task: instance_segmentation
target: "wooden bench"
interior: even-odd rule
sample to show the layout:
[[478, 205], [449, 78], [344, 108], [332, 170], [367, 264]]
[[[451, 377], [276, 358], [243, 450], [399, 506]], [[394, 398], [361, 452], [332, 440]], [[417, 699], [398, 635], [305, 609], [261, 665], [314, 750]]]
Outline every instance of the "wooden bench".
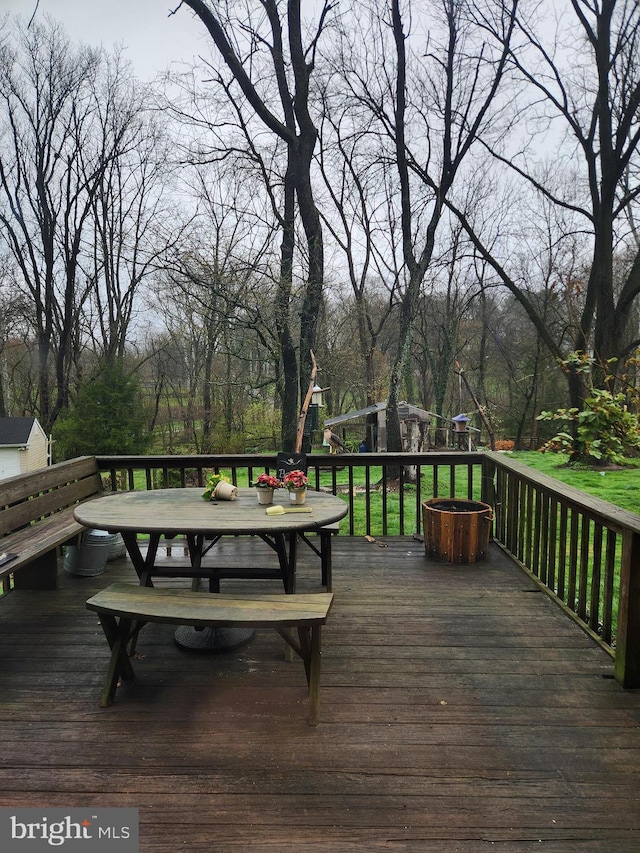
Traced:
[[57, 585], [57, 566], [60, 546], [77, 538], [85, 528], [73, 519], [74, 505], [102, 493], [102, 480], [95, 457], [78, 457], [78, 458], [3, 480], [0, 484], [0, 553], [6, 556], [0, 562], [0, 582], [5, 593], [9, 588], [10, 576], [13, 575], [13, 587], [23, 589], [55, 589]]
[[[317, 725], [319, 721], [319, 708], [321, 628], [326, 621], [334, 596], [330, 593], [277, 595], [226, 595], [116, 583], [98, 593], [86, 602], [87, 609], [96, 611], [112, 652], [100, 701], [102, 708], [113, 703], [118, 680], [131, 681], [134, 675], [128, 649], [146, 622], [156, 622], [193, 626], [197, 628], [234, 627], [260, 628], [267, 627], [275, 629], [304, 662], [311, 707], [309, 725]], [[298, 643], [289, 633], [288, 628], [297, 628]]]

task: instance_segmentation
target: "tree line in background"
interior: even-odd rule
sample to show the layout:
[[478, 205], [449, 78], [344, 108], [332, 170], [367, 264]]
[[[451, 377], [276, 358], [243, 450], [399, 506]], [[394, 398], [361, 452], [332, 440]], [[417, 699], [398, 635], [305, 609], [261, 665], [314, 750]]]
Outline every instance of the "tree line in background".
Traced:
[[636, 227], [640, 130], [640, 7], [631, 0], [404, 0], [363, 0], [357, 3], [250, 0], [239, 3], [182, 0], [173, 15], [196, 14], [209, 35], [210, 52], [193, 65], [177, 64], [151, 86], [138, 82], [120, 53], [73, 44], [55, 21], [37, 16], [30, 24], [5, 18], [0, 35], [0, 416], [31, 414], [56, 436], [60, 455], [83, 452], [78, 440], [90, 409], [104, 427], [105, 401], [122, 397], [133, 422], [90, 448], [93, 452], [219, 451], [292, 447], [314, 355], [327, 396], [326, 416], [388, 400], [389, 450], [400, 450], [399, 405], [403, 399], [443, 416], [471, 413], [490, 439], [511, 438], [517, 443], [554, 434], [542, 410], [584, 410], [596, 387], [636, 410], [636, 359], [639, 337], [640, 236]]

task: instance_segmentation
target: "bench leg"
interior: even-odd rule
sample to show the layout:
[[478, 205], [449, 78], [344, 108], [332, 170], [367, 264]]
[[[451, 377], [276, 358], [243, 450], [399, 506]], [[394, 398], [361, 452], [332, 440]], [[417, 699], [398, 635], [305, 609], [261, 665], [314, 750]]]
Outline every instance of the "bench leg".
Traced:
[[19, 569], [14, 576], [14, 589], [33, 590], [37, 589], [44, 590], [53, 590], [57, 589], [57, 568], [58, 558], [57, 549], [54, 549], [35, 559], [29, 564]]
[[304, 663], [308, 686], [310, 705], [309, 725], [317, 726], [319, 722], [320, 696], [321, 637], [321, 625], [313, 625], [310, 627], [302, 626], [298, 628], [301, 653]]
[[288, 551], [284, 535], [276, 534], [276, 549], [278, 554], [284, 587], [286, 594], [294, 594], [296, 590], [297, 539], [297, 534], [293, 533], [288, 536]]
[[298, 640], [297, 643], [291, 635], [288, 628], [276, 627], [277, 632], [286, 642], [303, 660], [308, 687], [310, 706], [309, 725], [318, 725], [319, 721], [320, 693], [321, 630], [321, 624], [309, 626], [305, 625], [297, 626]]
[[[145, 623], [121, 617], [119, 623], [114, 616], [99, 613], [99, 619], [111, 650], [111, 654], [100, 700], [101, 707], [106, 707], [113, 703], [119, 678], [125, 681], [132, 681], [134, 677], [133, 668], [126, 649], [131, 640]], [[287, 628], [276, 627], [276, 630], [300, 656], [304, 662], [310, 705], [309, 725], [317, 726], [319, 722], [320, 696], [321, 624], [297, 626], [299, 643], [295, 643]]]
[[115, 617], [99, 614], [99, 619], [111, 650], [111, 656], [101, 696], [100, 707], [106, 707], [113, 702], [119, 678], [128, 681], [132, 681], [134, 677], [133, 669], [127, 651], [127, 647], [131, 634], [131, 620], [121, 618], [119, 625]]
[[317, 532], [319, 543], [319, 547], [303, 532], [298, 532], [298, 537], [307, 544], [316, 555], [320, 558], [321, 564], [321, 582], [328, 592], [332, 592], [332, 536], [336, 534], [325, 529], [321, 529]]
[[326, 589], [327, 592], [332, 592], [332, 533], [321, 529], [319, 533], [320, 539], [321, 576], [322, 580], [322, 584]]

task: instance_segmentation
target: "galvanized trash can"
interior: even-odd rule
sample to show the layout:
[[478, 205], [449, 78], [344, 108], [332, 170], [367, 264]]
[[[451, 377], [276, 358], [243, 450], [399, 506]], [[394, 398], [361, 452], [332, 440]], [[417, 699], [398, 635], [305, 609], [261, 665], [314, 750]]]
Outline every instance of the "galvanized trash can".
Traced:
[[67, 573], [79, 576], [94, 576], [103, 573], [112, 548], [117, 545], [117, 535], [106, 531], [93, 529], [85, 532], [82, 536], [80, 546], [71, 546], [67, 547], [64, 560], [64, 568]]
[[113, 541], [110, 546], [107, 561], [118, 559], [125, 557], [127, 553], [126, 547], [122, 535], [117, 533], [113, 535]]

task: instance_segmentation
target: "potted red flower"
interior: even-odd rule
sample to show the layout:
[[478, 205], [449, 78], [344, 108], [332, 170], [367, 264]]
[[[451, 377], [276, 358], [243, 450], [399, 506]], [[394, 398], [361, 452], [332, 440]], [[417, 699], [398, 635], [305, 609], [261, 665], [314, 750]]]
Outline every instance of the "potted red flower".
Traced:
[[256, 487], [258, 498], [258, 502], [263, 505], [270, 505], [273, 501], [274, 490], [282, 487], [281, 481], [271, 474], [263, 473], [258, 476], [256, 483]]
[[291, 499], [295, 504], [302, 504], [305, 502], [306, 490], [309, 484], [309, 480], [304, 471], [297, 469], [286, 473], [284, 480], [284, 486], [290, 491]]

